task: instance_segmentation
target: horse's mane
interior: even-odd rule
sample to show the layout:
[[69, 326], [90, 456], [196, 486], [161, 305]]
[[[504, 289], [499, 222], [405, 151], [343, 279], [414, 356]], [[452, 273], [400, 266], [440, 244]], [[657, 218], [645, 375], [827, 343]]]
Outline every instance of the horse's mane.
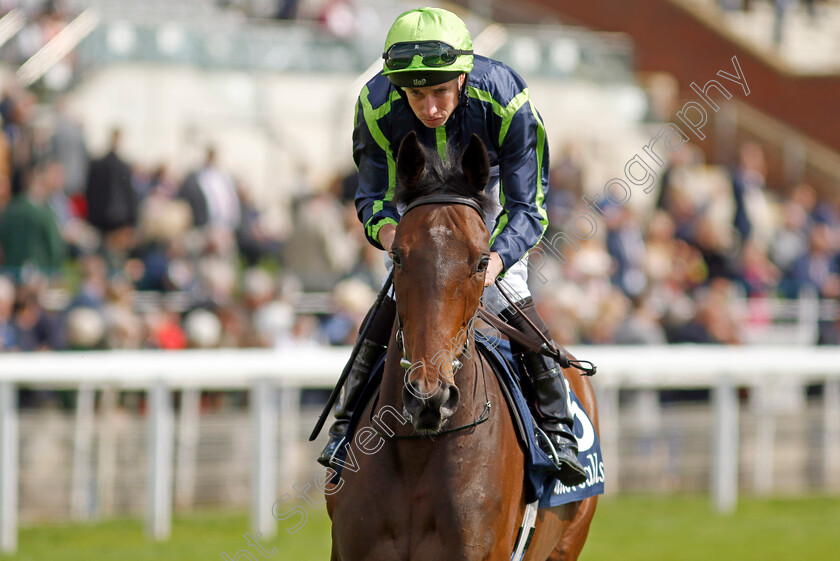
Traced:
[[409, 187], [398, 181], [396, 186], [394, 199], [395, 203], [407, 205], [421, 197], [434, 194], [450, 194], [469, 198], [475, 200], [481, 207], [486, 214], [494, 202], [487, 195], [484, 190], [477, 191], [475, 187], [468, 182], [462, 170], [460, 154], [455, 152], [450, 145], [447, 149], [447, 155], [445, 160], [440, 157], [437, 151], [421, 146], [426, 158], [426, 166], [424, 172], [415, 185]]

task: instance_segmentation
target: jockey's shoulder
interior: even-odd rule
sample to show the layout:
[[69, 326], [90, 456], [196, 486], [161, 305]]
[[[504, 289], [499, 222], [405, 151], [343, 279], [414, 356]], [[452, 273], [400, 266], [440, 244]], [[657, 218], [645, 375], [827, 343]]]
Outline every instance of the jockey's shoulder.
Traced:
[[473, 71], [470, 73], [468, 85], [476, 90], [479, 96], [481, 91], [490, 94], [491, 98], [504, 107], [512, 100], [526, 89], [527, 85], [518, 73], [509, 66], [503, 62], [478, 55], [475, 55]]

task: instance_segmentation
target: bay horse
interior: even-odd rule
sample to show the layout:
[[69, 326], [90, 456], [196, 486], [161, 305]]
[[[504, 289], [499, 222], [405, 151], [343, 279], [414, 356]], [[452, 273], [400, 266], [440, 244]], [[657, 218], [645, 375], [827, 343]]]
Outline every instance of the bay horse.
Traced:
[[[397, 317], [388, 350], [378, 397], [365, 406], [356, 432], [368, 430], [367, 443], [381, 439], [364, 454], [354, 453], [354, 470], [343, 469], [340, 486], [327, 491], [327, 505], [332, 524], [332, 561], [509, 561], [525, 510], [524, 457], [503, 393], [485, 358], [475, 350], [472, 337], [462, 337], [479, 305], [489, 253], [489, 234], [477, 207], [485, 201], [483, 192], [489, 177], [489, 159], [482, 141], [474, 134], [460, 158], [450, 157], [445, 161], [426, 151], [411, 132], [400, 145], [396, 165], [399, 183], [396, 200], [408, 205], [401, 219], [392, 248]], [[577, 559], [586, 539], [598, 496], [540, 511], [525, 561], [572, 561]], [[598, 430], [595, 394], [589, 380], [571, 368], [563, 373]], [[385, 406], [404, 415], [400, 423], [390, 419], [393, 438], [374, 427], [376, 413]], [[411, 206], [414, 199], [432, 193], [443, 194], [443, 201]], [[440, 372], [441, 352], [452, 359]], [[490, 411], [486, 423], [475, 423]]]

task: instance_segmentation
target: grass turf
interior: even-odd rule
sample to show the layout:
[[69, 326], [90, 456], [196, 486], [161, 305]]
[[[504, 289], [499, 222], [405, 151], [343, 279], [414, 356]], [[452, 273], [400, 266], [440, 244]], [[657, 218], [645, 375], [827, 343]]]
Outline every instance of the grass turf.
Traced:
[[620, 497], [601, 500], [592, 525], [589, 538], [581, 556], [581, 561], [603, 561], [620, 559], [624, 561], [779, 561], [793, 559], [816, 561], [836, 559], [840, 548], [840, 498], [819, 497], [804, 499], [741, 499], [735, 513], [728, 515], [714, 514], [707, 498], [667, 497]]
[[[840, 548], [840, 499], [819, 497], [803, 499], [742, 499], [733, 515], [712, 514], [708, 499], [699, 497], [621, 497], [601, 500], [581, 561], [761, 561], [786, 561], [791, 558], [812, 561], [835, 559]], [[142, 520], [117, 520], [88, 525], [57, 525], [25, 527], [20, 530], [18, 554], [0, 557], [2, 561], [206, 561], [223, 559], [223, 551], [231, 561], [251, 560], [245, 555], [236, 556], [239, 551], [247, 550], [258, 560], [264, 556], [248, 546], [243, 535], [247, 530], [247, 515], [210, 512], [175, 518], [171, 540], [157, 545], [144, 538]], [[327, 561], [330, 549], [329, 522], [324, 511], [310, 509], [308, 522], [297, 533], [289, 534], [284, 529], [293, 525], [291, 520], [280, 524], [277, 538], [259, 541], [269, 553], [277, 547], [272, 559], [287, 561]]]

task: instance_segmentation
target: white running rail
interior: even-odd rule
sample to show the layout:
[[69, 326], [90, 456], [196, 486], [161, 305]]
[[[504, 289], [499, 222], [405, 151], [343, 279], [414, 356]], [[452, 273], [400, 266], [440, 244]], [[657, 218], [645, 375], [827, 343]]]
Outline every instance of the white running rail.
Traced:
[[[173, 501], [172, 487], [175, 432], [171, 392], [183, 389], [250, 389], [256, 456], [252, 463], [252, 528], [269, 538], [278, 528], [271, 514], [270, 499], [277, 496], [277, 441], [282, 469], [293, 454], [299, 415], [299, 393], [302, 388], [329, 388], [334, 384], [349, 354], [349, 347], [282, 350], [116, 351], [14, 354], [0, 354], [0, 551], [12, 553], [17, 545], [18, 417], [16, 399], [18, 386], [78, 389], [80, 393], [76, 420], [74, 465], [88, 467], [94, 398], [80, 395], [104, 386], [149, 391], [149, 464], [147, 533], [156, 540], [169, 536]], [[840, 347], [814, 347], [708, 346], [676, 345], [655, 347], [583, 347], [570, 349], [576, 356], [595, 362], [599, 371], [593, 379], [599, 398], [602, 445], [605, 457], [611, 457], [611, 473], [617, 473], [618, 454], [617, 437], [618, 389], [656, 390], [674, 388], [712, 389], [715, 418], [711, 491], [714, 506], [721, 511], [733, 510], [737, 501], [739, 409], [738, 388], [767, 388], [781, 383], [824, 384], [823, 439], [821, 449], [823, 474], [840, 474]], [[279, 415], [279, 441], [275, 427]], [[85, 476], [71, 479], [83, 483]], [[74, 489], [74, 496], [86, 490]]]

